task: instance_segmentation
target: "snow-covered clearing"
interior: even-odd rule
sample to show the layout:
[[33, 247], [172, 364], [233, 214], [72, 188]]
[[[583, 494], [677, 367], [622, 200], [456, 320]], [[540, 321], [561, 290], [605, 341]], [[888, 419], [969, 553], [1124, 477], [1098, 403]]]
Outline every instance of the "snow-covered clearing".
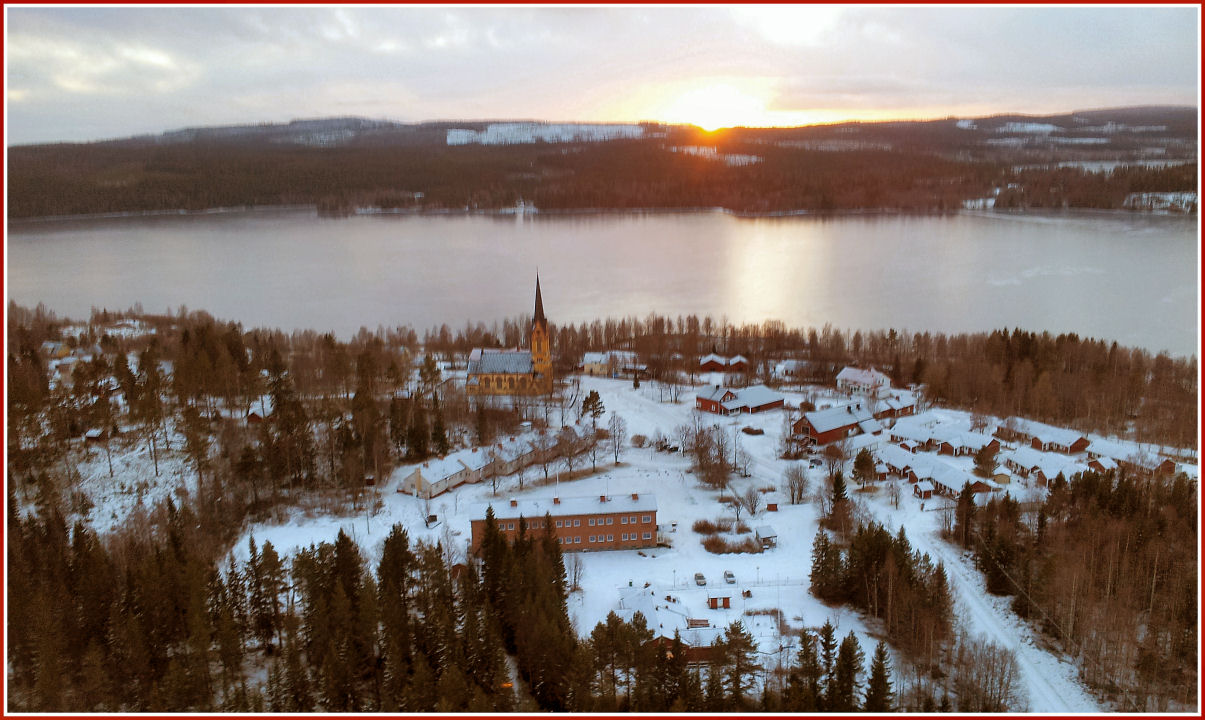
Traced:
[[[472, 510], [480, 503], [518, 497], [539, 498], [653, 493], [657, 497], [659, 526], [677, 525], [667, 534], [672, 547], [642, 550], [566, 553], [566, 566], [581, 558], [581, 590], [570, 595], [570, 612], [578, 632], [584, 636], [611, 611], [628, 616], [635, 605], [652, 603], [659, 611], [654, 626], [672, 636], [674, 622], [684, 629], [687, 617], [707, 620], [716, 628], [740, 618], [757, 638], [766, 668], [791, 661], [799, 627], [819, 627], [829, 618], [842, 635], [854, 629], [868, 658], [880, 632], [851, 608], [825, 606], [808, 592], [812, 541], [818, 527], [814, 504], [789, 505], [778, 491], [779, 510], [741, 519], [751, 528], [770, 524], [778, 533], [778, 546], [759, 554], [714, 555], [705, 551], [691, 525], [696, 520], [732, 516], [731, 509], [692, 475], [686, 455], [625, 447], [620, 467], [612, 467], [610, 455], [599, 453], [599, 474], [557, 484], [555, 473], [545, 485], [539, 465], [527, 470], [523, 491], [514, 476], [502, 480], [495, 497], [489, 482], [461, 486], [432, 500], [430, 509], [440, 520], [431, 528], [424, 526], [424, 501], [395, 491], [398, 483], [410, 470], [402, 466], [377, 489], [384, 508], [374, 516], [307, 516], [298, 510], [287, 524], [261, 524], [251, 528], [234, 549], [235, 557], [246, 560], [248, 534], [260, 545], [270, 541], [283, 556], [311, 544], [333, 540], [341, 528], [361, 545], [370, 564], [375, 567], [383, 540], [395, 522], [404, 525], [413, 541], [440, 542], [463, 555], [469, 542]], [[989, 597], [973, 564], [938, 536], [941, 514], [930, 500], [925, 513], [904, 486], [899, 509], [892, 508], [885, 489], [855, 495], [893, 532], [902, 525], [915, 547], [946, 564], [958, 621], [966, 630], [1014, 650], [1021, 668], [1023, 705], [1032, 712], [1100, 712], [1100, 706], [1078, 680], [1075, 666], [1052, 652], [1008, 607], [1008, 598]], [[583, 394], [598, 389], [607, 410], [600, 427], [616, 412], [626, 421], [629, 434], [674, 436], [675, 427], [692, 422], [694, 392], [683, 392], [680, 404], [660, 403], [659, 392], [648, 383], [635, 390], [629, 381], [586, 377], [581, 380]], [[751, 460], [749, 479], [733, 478], [733, 490], [781, 486], [783, 472], [791, 463], [777, 458], [783, 423], [782, 410], [727, 418], [703, 413], [701, 421], [735, 431], [748, 425], [765, 431], [763, 435], [738, 435]], [[929, 411], [944, 424], [970, 428], [970, 414], [948, 410]], [[706, 605], [709, 594], [730, 595], [731, 608], [712, 610]], [[781, 608], [790, 631], [781, 635], [776, 620], [768, 614], [744, 614]], [[812, 390], [807, 395], [822, 406], [838, 399], [832, 391]], [[813, 489], [823, 482], [820, 468], [809, 470]], [[804, 395], [786, 392], [788, 404], [797, 406]], [[970, 458], [941, 458], [969, 468]], [[1016, 482], [1009, 490], [1029, 495], [1030, 489]], [[732, 570], [737, 582], [725, 584], [723, 572]], [[695, 585], [694, 573], [705, 575], [706, 587]]]

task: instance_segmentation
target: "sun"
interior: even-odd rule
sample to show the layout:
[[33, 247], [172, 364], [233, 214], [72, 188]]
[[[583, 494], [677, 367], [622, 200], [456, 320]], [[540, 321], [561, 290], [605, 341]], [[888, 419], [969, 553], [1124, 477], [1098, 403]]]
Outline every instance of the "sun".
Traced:
[[741, 88], [729, 83], [721, 83], [688, 89], [667, 104], [659, 114], [664, 122], [692, 124], [710, 132], [722, 128], [741, 126], [763, 126], [768, 124], [767, 100], [764, 95], [751, 88]]

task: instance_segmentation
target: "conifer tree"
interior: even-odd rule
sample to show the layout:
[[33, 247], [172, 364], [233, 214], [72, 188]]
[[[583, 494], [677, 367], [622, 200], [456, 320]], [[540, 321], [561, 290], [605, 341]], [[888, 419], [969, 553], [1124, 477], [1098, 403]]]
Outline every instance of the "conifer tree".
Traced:
[[894, 700], [886, 644], [880, 640], [877, 644], [872, 661], [866, 696], [863, 706], [864, 711], [870, 713], [881, 713], [893, 711]]
[[830, 701], [828, 710], [832, 712], [855, 712], [858, 708], [858, 698], [861, 688], [861, 678], [864, 672], [863, 667], [864, 656], [853, 630], [843, 639], [839, 648], [834, 670], [834, 684], [829, 689]]
[[446, 455], [450, 449], [450, 444], [447, 435], [442, 414], [440, 407], [438, 395], [435, 395], [433, 410], [434, 417], [431, 434], [431, 444], [434, 449], [435, 453], [441, 456]]

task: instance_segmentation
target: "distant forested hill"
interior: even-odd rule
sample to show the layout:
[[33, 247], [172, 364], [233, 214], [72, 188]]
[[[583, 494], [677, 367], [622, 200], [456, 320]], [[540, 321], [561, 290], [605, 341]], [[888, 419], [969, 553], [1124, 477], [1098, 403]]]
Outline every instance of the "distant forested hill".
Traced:
[[[449, 129], [471, 136], [491, 126], [485, 122], [408, 125], [351, 118], [299, 121], [287, 124], [186, 129], [163, 134], [96, 143], [20, 146], [9, 149], [9, 218], [286, 204], [312, 204], [330, 215], [364, 207], [462, 210], [504, 208], [521, 200], [544, 210], [724, 207], [739, 212], [878, 210], [939, 211], [959, 208], [965, 200], [1005, 194], [1010, 207], [1066, 207], [1121, 208], [1130, 192], [1196, 192], [1196, 108], [1141, 108], [1086, 112], [1044, 117], [1016, 116], [917, 122], [859, 123], [785, 129], [735, 129], [708, 133], [692, 127], [644, 125], [639, 138], [511, 144], [448, 144]], [[1146, 165], [1102, 174], [1101, 165], [1121, 161]], [[1168, 160], [1189, 162], [1160, 167]]]

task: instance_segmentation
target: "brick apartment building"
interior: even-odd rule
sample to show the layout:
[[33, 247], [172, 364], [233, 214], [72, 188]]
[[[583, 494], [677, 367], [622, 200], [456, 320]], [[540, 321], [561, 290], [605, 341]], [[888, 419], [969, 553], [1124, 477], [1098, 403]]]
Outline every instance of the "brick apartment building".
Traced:
[[486, 509], [492, 506], [496, 523], [503, 536], [510, 542], [517, 536], [520, 518], [526, 521], [529, 533], [543, 534], [546, 516], [551, 516], [554, 532], [565, 551], [637, 549], [657, 546], [657, 507], [655, 495], [634, 493], [620, 496], [598, 496], [566, 498], [518, 499], [481, 505], [471, 520], [471, 552], [477, 552], [484, 536]]

